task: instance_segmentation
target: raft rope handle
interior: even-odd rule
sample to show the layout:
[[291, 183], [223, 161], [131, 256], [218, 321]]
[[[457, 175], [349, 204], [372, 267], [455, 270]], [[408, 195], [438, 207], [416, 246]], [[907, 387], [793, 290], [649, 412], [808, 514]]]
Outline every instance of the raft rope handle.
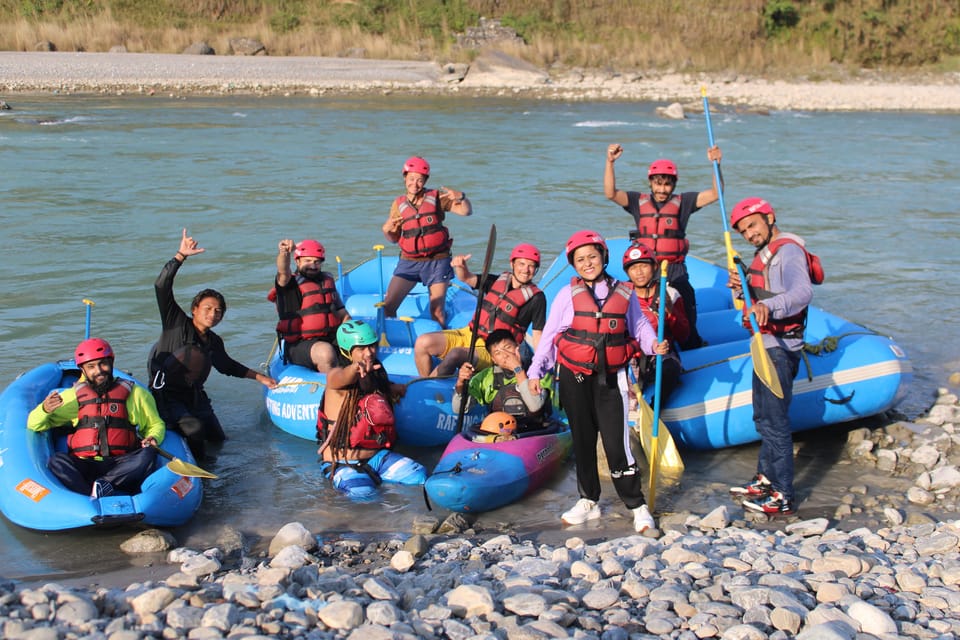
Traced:
[[[812, 381], [812, 375], [806, 353], [808, 353], [818, 356], [835, 351], [838, 347], [839, 341], [843, 338], [855, 335], [880, 335], [877, 331], [865, 330], [863, 331], [855, 331], [849, 332], [835, 336], [827, 336], [818, 343], [805, 343], [802, 349], [802, 353], [804, 360], [807, 365], [808, 378]], [[712, 361], [690, 369], [686, 368], [681, 369], [683, 373], [688, 373], [738, 359], [742, 358], [749, 357], [750, 353], [744, 353], [731, 356], [720, 360]]]

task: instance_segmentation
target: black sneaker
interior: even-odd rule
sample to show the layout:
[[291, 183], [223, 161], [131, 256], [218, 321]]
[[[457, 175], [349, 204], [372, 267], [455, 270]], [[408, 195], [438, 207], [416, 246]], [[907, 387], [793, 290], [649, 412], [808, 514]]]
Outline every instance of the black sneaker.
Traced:
[[760, 498], [753, 500], [747, 500], [743, 502], [743, 508], [753, 511], [763, 513], [769, 516], [783, 516], [795, 514], [796, 510], [792, 501], [785, 499], [781, 492], [773, 491], [765, 498]]
[[729, 490], [731, 494], [737, 496], [749, 499], [768, 497], [772, 491], [771, 482], [762, 474], [757, 473], [749, 483], [741, 486], [732, 486]]

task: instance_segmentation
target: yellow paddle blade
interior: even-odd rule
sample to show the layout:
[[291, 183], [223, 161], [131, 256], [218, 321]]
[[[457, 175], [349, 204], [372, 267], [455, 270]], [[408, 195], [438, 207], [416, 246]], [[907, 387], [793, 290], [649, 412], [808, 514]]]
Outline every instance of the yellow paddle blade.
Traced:
[[156, 445], [152, 444], [152, 448], [161, 456], [170, 460], [167, 466], [168, 469], [174, 473], [183, 476], [213, 479], [217, 479], [218, 476], [199, 467], [190, 463], [184, 461]]
[[380, 338], [379, 345], [381, 347], [388, 347], [390, 346], [387, 338], [386, 332], [382, 333]]
[[207, 471], [195, 465], [186, 462], [178, 458], [174, 458], [166, 467], [171, 471], [179, 475], [184, 476], [211, 479], [218, 479], [217, 475]]
[[[731, 235], [729, 231], [724, 231], [724, 240], [727, 256], [727, 266], [728, 270], [732, 271], [736, 269], [734, 259], [737, 255], [732, 245]], [[737, 295], [731, 288], [731, 293], [733, 300], [734, 307], [738, 310], [742, 310], [744, 302], [742, 298], [737, 297]]]
[[[659, 465], [655, 464], [650, 464], [650, 469], [648, 487], [648, 501], [649, 509], [651, 513], [655, 511], [656, 495], [657, 471]], [[651, 441], [651, 451], [657, 451], [658, 447], [658, 436], [652, 436]]]
[[755, 373], [764, 385], [777, 397], [782, 399], [784, 396], [780, 381], [769, 355], [763, 345], [762, 334], [756, 332], [751, 339], [750, 348]]
[[684, 471], [684, 464], [670, 432], [664, 423], [660, 421], [657, 438], [658, 442], [656, 451], [653, 447], [653, 409], [638, 392], [638, 406], [640, 417], [637, 431], [643, 448], [650, 466], [653, 467], [653, 455], [655, 451], [660, 464], [672, 475], [678, 475]]

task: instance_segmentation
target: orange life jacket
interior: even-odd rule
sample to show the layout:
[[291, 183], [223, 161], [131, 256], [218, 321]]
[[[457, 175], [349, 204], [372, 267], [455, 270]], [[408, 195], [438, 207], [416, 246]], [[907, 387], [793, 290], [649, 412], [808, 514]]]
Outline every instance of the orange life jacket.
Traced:
[[638, 232], [637, 237], [651, 248], [658, 263], [663, 260], [673, 263], [683, 262], [689, 249], [689, 242], [686, 238], [684, 230], [680, 227], [680, 213], [681, 195], [673, 195], [659, 210], [655, 207], [650, 194], [643, 194], [639, 201]]
[[[519, 317], [520, 309], [534, 296], [541, 290], [531, 283], [510, 290], [511, 273], [505, 272], [496, 279], [482, 300], [478, 324], [477, 336], [484, 339], [496, 329], [505, 329], [511, 332], [518, 343], [525, 338], [526, 328], [519, 324]], [[471, 330], [473, 326], [472, 320], [470, 324]]]
[[67, 443], [71, 454], [81, 458], [104, 457], [124, 455], [140, 448], [139, 438], [135, 426], [130, 423], [126, 403], [134, 383], [129, 380], [116, 380], [111, 389], [101, 396], [85, 381], [78, 382], [75, 387], [78, 404], [78, 420], [75, 431], [68, 436]]
[[291, 344], [307, 339], [328, 338], [334, 336], [340, 321], [334, 309], [336, 290], [335, 282], [332, 276], [322, 271], [320, 281], [305, 278], [299, 273], [294, 276], [301, 294], [301, 308], [295, 312], [283, 314], [277, 325], [276, 329], [286, 342]]
[[[762, 249], [757, 251], [746, 274], [752, 297], [756, 302], [776, 296], [776, 292], [770, 291], [769, 274], [769, 264], [776, 252], [784, 245], [791, 244], [799, 246], [806, 256], [808, 272], [813, 284], [823, 283], [824, 273], [819, 258], [806, 250], [802, 238], [793, 234], [780, 232], [776, 239], [770, 242]], [[770, 318], [767, 324], [759, 328], [761, 332], [788, 338], [803, 338], [808, 310], [806, 306], [801, 312], [785, 318], [778, 319]], [[743, 325], [750, 330], [751, 326], [747, 308], [743, 308]]]
[[452, 242], [447, 228], [443, 225], [445, 214], [440, 205], [440, 196], [438, 190], [429, 190], [424, 193], [423, 201], [418, 209], [411, 205], [406, 196], [399, 196], [395, 201], [402, 219], [399, 242], [403, 258], [425, 258], [446, 252], [450, 249]]
[[574, 314], [570, 327], [558, 335], [556, 344], [558, 360], [573, 372], [588, 375], [595, 373], [612, 373], [623, 367], [633, 356], [640, 352], [639, 343], [630, 335], [626, 319], [633, 290], [624, 284], [611, 278], [608, 281], [609, 293], [601, 308], [594, 297], [593, 289], [585, 284], [582, 279], [575, 277], [571, 279], [571, 292]]

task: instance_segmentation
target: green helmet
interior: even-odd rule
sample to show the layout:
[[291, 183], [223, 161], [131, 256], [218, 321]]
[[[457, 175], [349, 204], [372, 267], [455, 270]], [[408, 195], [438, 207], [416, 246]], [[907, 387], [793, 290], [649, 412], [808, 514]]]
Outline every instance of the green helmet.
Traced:
[[374, 328], [362, 321], [358, 320], [351, 320], [341, 324], [337, 331], [336, 337], [338, 345], [345, 353], [349, 354], [353, 347], [371, 345], [377, 343], [377, 336]]

